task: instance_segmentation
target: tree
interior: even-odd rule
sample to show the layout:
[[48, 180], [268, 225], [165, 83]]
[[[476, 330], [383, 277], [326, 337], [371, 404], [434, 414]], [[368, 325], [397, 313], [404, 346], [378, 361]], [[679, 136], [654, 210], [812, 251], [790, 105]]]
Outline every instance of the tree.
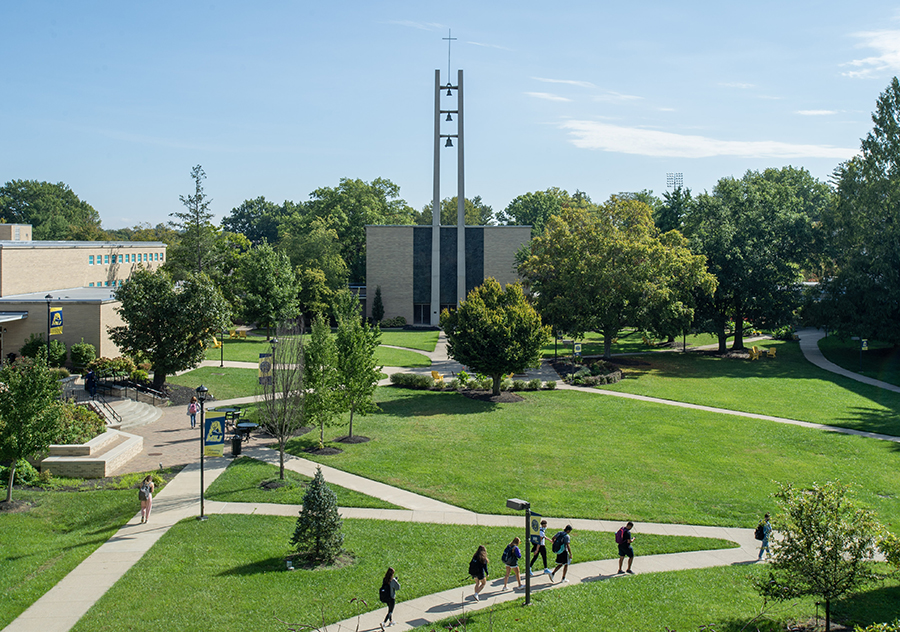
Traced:
[[517, 197], [496, 217], [501, 225], [532, 225], [532, 237], [542, 234], [550, 217], [557, 215], [564, 209], [571, 208], [593, 208], [590, 198], [579, 190], [574, 196], [570, 196], [568, 192], [552, 186], [545, 191], [530, 192]]
[[[491, 207], [483, 203], [481, 196], [476, 196], [472, 198], [466, 198], [464, 202], [465, 224], [471, 226], [492, 224], [493, 212]], [[442, 225], [456, 225], [458, 217], [458, 195], [451, 198], [444, 198], [440, 204]], [[416, 225], [431, 225], [433, 217], [433, 204], [427, 204], [416, 216], [415, 221]]]
[[625, 326], [667, 334], [680, 331], [693, 315], [693, 297], [695, 293], [709, 293], [715, 286], [715, 279], [705, 271], [703, 257], [692, 253], [678, 233], [668, 233], [661, 237], [652, 222], [650, 208], [641, 201], [614, 198], [594, 212], [569, 208], [550, 219], [543, 234], [533, 239], [526, 256], [517, 268], [534, 295], [535, 304], [543, 319], [558, 332], [580, 337], [587, 331], [596, 331], [604, 335], [604, 356], [610, 358], [612, 341]]
[[336, 391], [338, 384], [338, 377], [335, 342], [332, 337], [328, 322], [321, 314], [313, 320], [309, 342], [306, 348], [304, 378], [306, 393], [306, 417], [320, 429], [319, 448], [324, 448], [324, 428], [332, 424], [340, 409], [340, 400]]
[[182, 232], [182, 239], [176, 250], [182, 249], [193, 254], [196, 265], [195, 272], [199, 273], [203, 272], [205, 259], [209, 250], [216, 230], [211, 221], [213, 215], [209, 208], [211, 200], [207, 198], [203, 186], [206, 175], [200, 164], [192, 167], [191, 174], [195, 188], [194, 193], [186, 196], [180, 194], [179, 198], [186, 211], [169, 213], [171, 217], [176, 217], [177, 221], [169, 222], [172, 226]]
[[59, 400], [60, 388], [59, 381], [51, 374], [46, 362], [46, 352], [39, 351], [35, 359], [21, 358], [0, 368], [0, 460], [11, 460], [6, 501], [11, 502], [17, 460], [30, 457], [46, 449], [54, 441], [63, 407]]
[[375, 354], [379, 344], [381, 333], [377, 325], [373, 327], [361, 319], [360, 304], [357, 295], [345, 288], [335, 298], [335, 314], [338, 326], [335, 338], [340, 408], [350, 413], [348, 437], [353, 438], [353, 415], [357, 413], [364, 416], [379, 409], [373, 399], [374, 392], [381, 375], [381, 366], [377, 365]]
[[341, 516], [338, 512], [336, 496], [326, 483], [319, 466], [303, 498], [302, 507], [291, 541], [298, 552], [306, 553], [311, 561], [326, 564], [332, 564], [342, 552], [343, 536], [341, 532], [342, 524]]
[[384, 178], [377, 178], [370, 183], [357, 179], [342, 178], [337, 188], [322, 187], [310, 193], [310, 199], [303, 207], [303, 215], [311, 222], [315, 217], [324, 220], [327, 227], [336, 231], [338, 242], [341, 247], [341, 253], [348, 270], [351, 283], [358, 283], [365, 280], [365, 226], [372, 224], [412, 224], [415, 211], [399, 195], [399, 186]]
[[815, 256], [816, 227], [831, 196], [829, 187], [813, 178], [806, 170], [787, 167], [759, 172], [748, 171], [742, 179], [722, 178], [711, 193], [698, 195], [686, 216], [684, 230], [693, 250], [706, 256], [709, 270], [719, 280], [716, 292], [702, 307], [701, 328], [716, 334], [719, 339], [719, 351], [725, 352], [727, 340], [726, 323], [731, 319], [735, 327], [733, 349], [743, 349], [743, 329], [745, 318], [760, 327], [777, 327], [789, 322], [800, 301], [801, 268]]
[[107, 237], [102, 230], [98, 212], [89, 204], [83, 201], [63, 182], [55, 184], [30, 180], [12, 180], [0, 187], [0, 218], [4, 223], [31, 224], [33, 240], [102, 240]]
[[814, 312], [817, 325], [827, 327], [843, 337], [856, 336], [900, 344], [900, 278], [897, 273], [900, 267], [900, 142], [900, 84], [896, 76], [878, 99], [872, 118], [874, 127], [862, 142], [860, 154], [835, 169], [834, 179], [837, 183], [836, 202], [825, 214], [824, 224], [829, 243], [829, 259], [822, 287], [821, 301]]
[[229, 308], [221, 293], [205, 274], [191, 275], [177, 287], [166, 270], [151, 271], [138, 268], [124, 284], [116, 289], [114, 296], [121, 304], [115, 309], [126, 325], [109, 328], [110, 338], [123, 352], [130, 355], [145, 354], [152, 362], [154, 374], [153, 389], [162, 390], [167, 376], [176, 372], [193, 368], [204, 359], [205, 345], [215, 333], [221, 331], [229, 321]]
[[341, 252], [341, 245], [336, 231], [328, 227], [326, 219], [313, 218], [308, 224], [305, 219], [296, 214], [285, 220], [281, 229], [284, 234], [279, 246], [290, 258], [292, 264], [296, 269], [300, 285], [299, 299], [301, 311], [308, 314], [317, 313], [327, 313], [335, 292], [347, 285], [348, 269]]
[[284, 208], [261, 197], [251, 200], [246, 200], [239, 206], [232, 209], [231, 213], [222, 220], [222, 227], [226, 230], [245, 235], [254, 247], [264, 243], [275, 244], [278, 240], [278, 227], [284, 214]]
[[383, 320], [385, 314], [381, 290], [380, 285], [375, 288], [376, 289], [373, 301], [372, 310], [372, 318], [376, 324]]
[[282, 324], [277, 329], [277, 343], [272, 340], [272, 356], [271, 385], [262, 385], [262, 400], [259, 410], [260, 425], [267, 432], [274, 437], [278, 445], [279, 455], [279, 478], [284, 480], [284, 458], [286, 442], [304, 425], [306, 417], [306, 393], [304, 385], [305, 350], [301, 328]]
[[653, 214], [654, 223], [662, 234], [671, 230], [682, 230], [685, 216], [688, 214], [692, 201], [690, 189], [684, 189], [679, 186], [674, 189], [671, 194], [667, 191], [663, 193], [664, 203], [655, 210]]
[[511, 284], [502, 289], [499, 282], [489, 277], [483, 284], [473, 289], [455, 310], [444, 310], [440, 317], [440, 324], [448, 339], [448, 354], [460, 363], [493, 378], [492, 395], [499, 395], [501, 377], [506, 374], [523, 371], [540, 363], [541, 347], [549, 341], [550, 329], [542, 324], [540, 316], [526, 299], [521, 284]]
[[878, 577], [871, 564], [876, 552], [876, 542], [884, 529], [876, 520], [873, 512], [856, 506], [849, 497], [846, 485], [830, 482], [823, 485], [815, 485], [810, 489], [796, 489], [790, 484], [785, 485], [775, 494], [783, 512], [775, 519], [775, 526], [781, 537], [774, 540], [772, 547], [772, 558], [769, 575], [756, 581], [756, 588], [764, 596], [781, 600], [809, 595], [822, 598], [825, 602], [826, 630], [830, 630], [830, 605], [833, 600], [839, 599]]
[[264, 243], [250, 251], [243, 261], [239, 274], [243, 292], [243, 311], [248, 321], [266, 325], [268, 338], [272, 324], [296, 317], [298, 311], [297, 297], [298, 287], [296, 276], [285, 253], [275, 251], [270, 245]]

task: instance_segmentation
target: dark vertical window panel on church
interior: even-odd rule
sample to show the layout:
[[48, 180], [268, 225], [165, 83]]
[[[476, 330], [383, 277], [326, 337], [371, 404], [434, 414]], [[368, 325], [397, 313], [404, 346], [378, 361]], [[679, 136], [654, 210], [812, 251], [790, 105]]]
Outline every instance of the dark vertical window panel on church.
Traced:
[[431, 303], [431, 273], [432, 227], [428, 227], [417, 227], [413, 229], [413, 257], [414, 261], [413, 280], [413, 304]]
[[484, 279], [484, 229], [481, 227], [466, 227], [465, 231], [466, 239], [465, 247], [466, 259], [466, 294], [476, 287], [482, 284]]
[[441, 267], [440, 272], [440, 304], [455, 304], [457, 300], [457, 226], [449, 226], [440, 228], [441, 239], [440, 244]]

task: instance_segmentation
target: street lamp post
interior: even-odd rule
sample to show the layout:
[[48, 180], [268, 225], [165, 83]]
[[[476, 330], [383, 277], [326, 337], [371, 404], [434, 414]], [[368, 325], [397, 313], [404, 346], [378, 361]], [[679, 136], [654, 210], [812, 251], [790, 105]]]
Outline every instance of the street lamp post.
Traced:
[[523, 500], [515, 498], [511, 499], [507, 499], [506, 504], [507, 508], [513, 509], [518, 511], [525, 510], [526, 531], [525, 532], [525, 585], [526, 589], [525, 594], [525, 605], [530, 605], [530, 570], [531, 564], [530, 560], [531, 542], [531, 519], [530, 502]]
[[48, 293], [44, 298], [45, 298], [47, 305], [47, 336], [46, 341], [47, 361], [49, 367], [50, 349], [50, 342], [51, 320], [51, 305], [52, 295]]
[[273, 337], [270, 341], [272, 348], [272, 359], [271, 380], [273, 388], [273, 402], [276, 396], [277, 390], [277, 386], [275, 378], [276, 362], [276, 349], [279, 342], [277, 337]]
[[224, 368], [224, 351], [225, 329], [223, 328], [221, 332], [220, 343], [220, 368]]
[[201, 385], [196, 390], [198, 400], [200, 403], [200, 492], [200, 516], [197, 518], [202, 521], [206, 520], [204, 508], [204, 473], [205, 439], [205, 414], [204, 405], [208, 391], [207, 387]]

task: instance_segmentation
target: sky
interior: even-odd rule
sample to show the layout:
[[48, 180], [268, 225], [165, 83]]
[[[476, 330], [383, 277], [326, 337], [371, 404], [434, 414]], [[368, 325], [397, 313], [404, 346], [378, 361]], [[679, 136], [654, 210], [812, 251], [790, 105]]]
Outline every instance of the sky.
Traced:
[[[192, 194], [191, 168], [200, 163], [207, 175], [204, 186], [217, 220], [247, 199], [304, 202], [316, 188], [337, 186], [342, 178], [387, 178], [400, 187], [400, 196], [418, 210], [432, 198], [434, 72], [456, 84], [457, 70], [464, 69], [465, 159], [466, 197], [479, 196], [498, 213], [518, 195], [551, 187], [584, 191], [597, 203], [616, 193], [648, 189], [660, 196], [667, 189], [667, 173], [682, 173], [684, 185], [695, 193], [711, 190], [719, 179], [771, 167], [799, 166], [826, 182], [837, 165], [854, 155], [869, 129], [877, 98], [900, 71], [900, 8], [889, 2], [594, 2], [470, 1], [194, 2], [61, 2], [0, 0], [0, 60], [0, 182], [22, 179], [64, 183], [99, 212], [105, 229], [165, 222], [182, 207], [178, 196]], [[456, 149], [441, 149], [441, 198], [456, 195]], [[456, 121], [442, 124], [442, 134], [457, 134]], [[455, 109], [455, 98], [442, 97], [441, 109]]]

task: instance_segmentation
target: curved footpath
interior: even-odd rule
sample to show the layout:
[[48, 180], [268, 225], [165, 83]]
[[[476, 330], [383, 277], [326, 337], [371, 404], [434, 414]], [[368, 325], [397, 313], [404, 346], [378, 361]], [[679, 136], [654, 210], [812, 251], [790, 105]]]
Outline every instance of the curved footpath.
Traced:
[[[151, 521], [141, 525], [139, 514], [3, 630], [11, 632], [64, 632], [70, 630], [91, 606], [178, 521], [199, 515], [200, 470], [197, 458], [196, 432], [188, 428], [183, 410], [167, 410], [161, 420], [138, 429], [148, 442], [144, 454], [133, 463], [140, 471], [154, 469], [158, 463], [189, 463], [155, 498]], [[520, 527], [524, 517], [478, 514], [439, 501], [322, 465], [324, 477], [331, 483], [384, 500], [405, 509], [398, 510], [349, 508], [340, 509], [342, 517], [417, 522]], [[751, 529], [648, 523], [638, 523], [635, 532], [720, 538], [736, 542], [737, 548], [639, 557], [634, 568], [643, 573], [755, 563], [758, 548]], [[477, 603], [471, 599], [472, 586], [464, 586], [399, 603], [395, 612], [398, 631], [422, 626], [468, 611], [478, 610], [521, 597], [524, 591], [514, 590], [502, 591], [502, 579], [494, 578]], [[804, 426], [811, 428], [900, 442], [900, 437], [869, 433], [782, 418], [594, 389], [560, 385], [568, 389]], [[540, 591], [587, 582], [627, 578], [615, 574], [618, 558], [572, 564], [568, 572], [569, 584], [551, 584], [545, 575], [533, 576], [532, 591]], [[801, 349], [808, 360], [821, 368], [869, 384], [900, 393], [898, 387], [853, 373], [826, 361], [816, 343], [825, 334], [811, 329], [800, 332]], [[205, 513], [235, 513], [296, 516], [300, 506], [205, 501]], [[377, 630], [385, 609], [381, 609], [327, 626], [330, 631]], [[549, 518], [553, 530], [570, 523], [577, 530], [614, 532], [621, 523], [601, 520]], [[437, 351], [423, 354], [432, 359], [434, 369], [444, 373], [457, 372], [464, 367], [446, 357], [446, 341], [441, 333]], [[204, 482], [207, 487], [228, 467], [226, 458], [206, 459]], [[286, 468], [313, 477], [317, 464], [291, 455], [286, 461]], [[245, 455], [277, 465], [279, 453], [266, 447], [244, 448]], [[216, 402], [216, 406], [253, 402], [252, 397]], [[228, 366], [256, 365], [252, 363], [224, 363]], [[559, 379], [555, 376], [528, 375], [545, 379]], [[573, 547], [577, 558], [577, 537]]]

